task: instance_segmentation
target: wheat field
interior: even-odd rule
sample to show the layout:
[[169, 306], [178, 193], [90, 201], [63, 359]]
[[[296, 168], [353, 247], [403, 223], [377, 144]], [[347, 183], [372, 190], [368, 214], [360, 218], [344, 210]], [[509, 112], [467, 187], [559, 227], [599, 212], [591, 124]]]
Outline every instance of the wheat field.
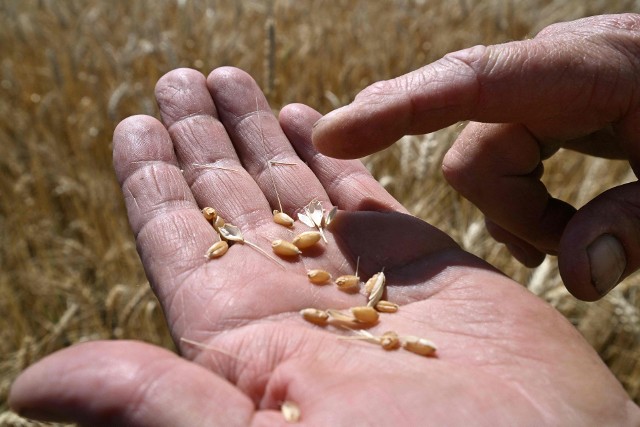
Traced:
[[[21, 370], [49, 353], [82, 340], [129, 338], [143, 340], [172, 348], [159, 305], [149, 289], [135, 247], [111, 164], [111, 139], [114, 126], [124, 117], [139, 113], [158, 115], [152, 91], [159, 76], [176, 67], [191, 67], [206, 73], [223, 64], [245, 69], [262, 85], [275, 112], [289, 102], [304, 102], [324, 113], [351, 100], [360, 89], [375, 81], [390, 78], [432, 62], [448, 52], [478, 44], [491, 44], [531, 37], [548, 24], [601, 13], [640, 12], [640, 2], [620, 0], [582, 1], [576, 0], [388, 0], [384, 1], [352, 0], [315, 1], [309, 0], [235, 1], [148, 0], [103, 2], [96, 0], [7, 0], [0, 2], [0, 355], [0, 425], [38, 425], [9, 413], [5, 404], [10, 384]], [[636, 402], [640, 402], [640, 278], [632, 276], [600, 302], [587, 304], [573, 299], [562, 286], [553, 257], [529, 271], [512, 260], [505, 249], [488, 238], [480, 213], [446, 185], [440, 173], [441, 159], [463, 124], [423, 136], [405, 137], [391, 148], [363, 160], [377, 179], [413, 213], [451, 234], [462, 246], [493, 264], [548, 301], [569, 318], [596, 349]], [[562, 152], [545, 163], [545, 179], [552, 194], [579, 206], [610, 186], [636, 179], [627, 164]]]

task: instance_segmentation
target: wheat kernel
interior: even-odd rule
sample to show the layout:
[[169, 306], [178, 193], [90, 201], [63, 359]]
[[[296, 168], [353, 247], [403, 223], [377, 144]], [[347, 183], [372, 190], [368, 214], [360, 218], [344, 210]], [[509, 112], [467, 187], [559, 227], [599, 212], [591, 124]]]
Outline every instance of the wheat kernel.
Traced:
[[274, 210], [274, 212], [273, 219], [275, 223], [288, 227], [292, 227], [294, 223], [294, 221], [290, 216], [283, 212], [277, 211], [279, 210]]
[[201, 211], [204, 217], [207, 221], [211, 222], [215, 221], [217, 217], [217, 213], [215, 209], [211, 207], [205, 207]]
[[394, 313], [398, 311], [399, 307], [399, 305], [385, 300], [381, 300], [375, 305], [375, 309], [380, 312], [387, 313]]
[[319, 269], [308, 270], [307, 275], [310, 282], [314, 284], [324, 284], [331, 280], [331, 275], [327, 271]]
[[378, 312], [374, 308], [366, 306], [361, 306], [357, 307], [352, 307], [351, 311], [354, 317], [360, 322], [370, 324], [374, 324], [378, 322], [379, 316]]
[[316, 231], [306, 231], [296, 236], [293, 240], [293, 244], [300, 249], [305, 249], [310, 247], [316, 244], [321, 238], [321, 234]]
[[225, 226], [225, 222], [223, 218], [217, 215], [213, 223], [214, 228], [218, 231], [221, 228]]
[[229, 247], [227, 241], [219, 241], [214, 244], [206, 251], [205, 256], [208, 259], [218, 258], [224, 255], [227, 251]]
[[286, 422], [291, 423], [295, 423], [299, 421], [301, 414], [300, 407], [299, 409], [298, 405], [290, 401], [284, 401], [281, 407], [281, 412]]
[[359, 328], [362, 327], [362, 322], [360, 322], [351, 314], [347, 314], [335, 309], [328, 309], [326, 311], [329, 316], [328, 323], [335, 326], [344, 327], [351, 329]]
[[301, 255], [301, 251], [296, 246], [289, 242], [285, 241], [281, 239], [277, 239], [272, 242], [272, 251], [278, 255], [287, 257]]
[[307, 308], [300, 311], [300, 313], [305, 320], [309, 322], [317, 325], [324, 326], [327, 324], [329, 316], [327, 312], [318, 309], [312, 308]]
[[400, 340], [398, 334], [392, 331], [386, 331], [380, 338], [380, 343], [383, 349], [388, 350], [392, 350], [397, 349], [400, 345]]
[[420, 338], [415, 336], [404, 336], [402, 339], [402, 344], [403, 348], [414, 353], [425, 356], [429, 356], [435, 353], [437, 349], [434, 343], [424, 338]]
[[335, 281], [335, 283], [339, 289], [345, 291], [349, 291], [354, 289], [359, 286], [360, 281], [360, 277], [353, 275], [344, 275], [339, 277]]

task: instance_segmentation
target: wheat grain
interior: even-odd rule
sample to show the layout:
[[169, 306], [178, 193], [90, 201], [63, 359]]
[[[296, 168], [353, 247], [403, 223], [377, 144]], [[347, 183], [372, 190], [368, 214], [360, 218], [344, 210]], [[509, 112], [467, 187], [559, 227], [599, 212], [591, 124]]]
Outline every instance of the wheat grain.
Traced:
[[399, 308], [398, 304], [393, 303], [389, 301], [384, 300], [380, 300], [376, 305], [375, 303], [375, 309], [380, 312], [387, 313], [393, 313], [397, 312]]
[[393, 331], [386, 331], [380, 338], [380, 344], [384, 350], [394, 350], [400, 347], [401, 344], [400, 339], [397, 333]]
[[218, 258], [224, 255], [228, 251], [229, 247], [228, 242], [222, 240], [215, 243], [209, 248], [207, 250], [205, 254], [205, 258], [210, 259]]
[[408, 336], [403, 336], [401, 339], [402, 346], [404, 349], [417, 354], [425, 356], [430, 356], [434, 354], [437, 349], [434, 343], [424, 338], [420, 338], [415, 336], [410, 335]]
[[329, 315], [326, 311], [313, 308], [307, 308], [300, 311], [301, 316], [302, 315], [303, 319], [309, 322], [317, 325], [324, 326], [328, 324]]
[[275, 223], [288, 227], [292, 227], [294, 224], [294, 220], [290, 216], [283, 212], [277, 211], [279, 210], [274, 210], [273, 213], [273, 219]]
[[301, 416], [301, 412], [299, 406], [293, 402], [289, 401], [284, 401], [281, 407], [281, 412], [286, 422], [290, 423], [294, 423], [299, 421]]
[[352, 291], [359, 286], [360, 281], [359, 277], [352, 275], [344, 275], [336, 278], [335, 283], [338, 288], [343, 291]]
[[326, 311], [329, 317], [328, 319], [328, 323], [334, 326], [350, 329], [354, 329], [360, 327], [360, 323], [351, 313], [347, 314], [335, 309], [328, 309]]
[[217, 213], [215, 209], [211, 207], [204, 207], [201, 211], [205, 219], [209, 222], [214, 223], [217, 218]]
[[314, 284], [325, 284], [331, 280], [331, 274], [324, 270], [318, 269], [308, 270], [307, 275], [310, 282]]
[[302, 253], [301, 250], [291, 243], [281, 239], [275, 239], [271, 244], [273, 252], [280, 256], [287, 257], [291, 257], [296, 256]]
[[302, 233], [301, 233], [295, 237], [292, 242], [297, 248], [301, 249], [305, 249], [310, 247], [314, 245], [321, 240], [321, 233], [314, 231], [307, 231]]
[[368, 306], [359, 306], [357, 307], [352, 307], [351, 312], [356, 320], [363, 323], [369, 324], [373, 324], [377, 323], [379, 319], [379, 315], [377, 311], [373, 308]]

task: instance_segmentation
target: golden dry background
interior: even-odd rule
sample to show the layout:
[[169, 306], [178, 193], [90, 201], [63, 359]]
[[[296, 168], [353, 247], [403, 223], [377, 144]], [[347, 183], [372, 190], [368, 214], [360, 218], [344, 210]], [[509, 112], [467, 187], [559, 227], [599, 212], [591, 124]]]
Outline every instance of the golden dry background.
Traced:
[[[548, 24], [601, 13], [640, 12], [639, 2], [619, 0], [584, 1], [578, 0], [475, 0], [369, 1], [365, 0], [191, 1], [7, 0], [0, 2], [0, 358], [0, 425], [34, 425], [6, 411], [6, 398], [12, 380], [25, 367], [49, 353], [79, 341], [98, 339], [133, 338], [172, 347], [159, 307], [149, 289], [137, 255], [111, 164], [111, 136], [117, 121], [136, 113], [157, 115], [153, 92], [156, 80], [167, 71], [179, 67], [193, 67], [205, 73], [223, 64], [244, 68], [265, 88], [274, 111], [291, 102], [304, 102], [323, 112], [346, 103], [368, 83], [393, 77], [434, 61], [448, 52], [477, 44], [491, 44], [530, 37]], [[425, 136], [404, 138], [392, 148], [363, 160], [384, 186], [415, 214], [450, 233], [464, 247], [494, 264], [558, 308], [577, 326], [636, 400], [640, 403], [640, 282], [634, 275], [598, 304], [577, 302], [562, 287], [553, 258], [531, 271], [514, 262], [503, 248], [487, 237], [479, 212], [444, 184], [440, 171], [441, 158], [459, 130], [459, 125]], [[627, 165], [563, 152], [545, 164], [547, 182], [553, 194], [579, 206], [611, 185], [635, 179]]]

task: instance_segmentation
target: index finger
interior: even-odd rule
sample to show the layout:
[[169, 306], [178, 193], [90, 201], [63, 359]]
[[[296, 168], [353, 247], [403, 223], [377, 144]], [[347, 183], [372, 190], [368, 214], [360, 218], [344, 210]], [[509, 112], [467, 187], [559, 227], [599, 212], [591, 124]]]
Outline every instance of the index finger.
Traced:
[[637, 30], [640, 26], [637, 15], [626, 15], [596, 17], [550, 27], [535, 39], [490, 46], [478, 46], [448, 54], [438, 61], [398, 78], [373, 84], [359, 93], [351, 104], [330, 113], [316, 123], [313, 133], [313, 142], [321, 153], [338, 158], [362, 157], [387, 147], [404, 135], [428, 133], [462, 120], [470, 120], [488, 123], [525, 123], [541, 139], [569, 140], [585, 136], [620, 118], [611, 114], [623, 114], [633, 103], [633, 92], [627, 83], [636, 84], [640, 65], [633, 51], [637, 49]]

